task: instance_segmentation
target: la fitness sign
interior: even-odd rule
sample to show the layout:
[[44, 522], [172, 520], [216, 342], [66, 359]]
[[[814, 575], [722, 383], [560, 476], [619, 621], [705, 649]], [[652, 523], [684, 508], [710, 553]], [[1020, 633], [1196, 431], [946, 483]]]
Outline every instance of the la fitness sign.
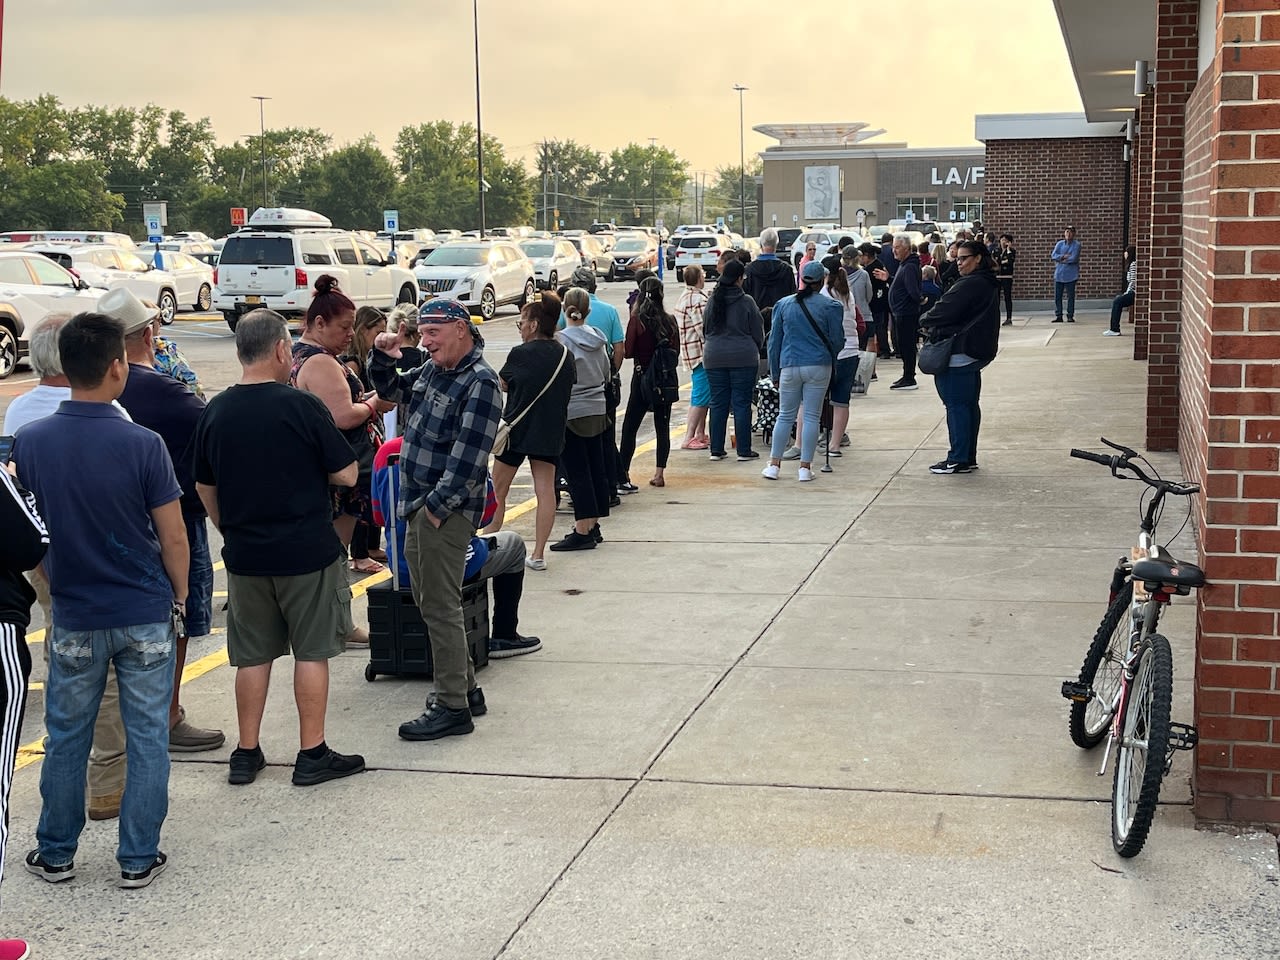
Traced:
[[985, 176], [985, 166], [973, 166], [964, 169], [963, 176], [959, 167], [951, 167], [946, 173], [944, 178], [940, 176], [938, 167], [933, 167], [931, 171], [931, 185], [960, 185], [966, 189], [972, 186], [976, 186]]

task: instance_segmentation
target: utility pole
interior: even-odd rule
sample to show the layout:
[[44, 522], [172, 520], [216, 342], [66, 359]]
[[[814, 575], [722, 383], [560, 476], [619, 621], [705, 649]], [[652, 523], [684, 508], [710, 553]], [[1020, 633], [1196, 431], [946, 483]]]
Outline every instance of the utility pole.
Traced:
[[740, 84], [735, 84], [733, 89], [739, 93], [740, 105], [740, 201], [741, 231], [745, 237], [747, 233], [745, 198], [745, 154], [744, 137], [745, 133], [744, 120], [743, 94], [748, 88]]
[[649, 139], [651, 147], [651, 170], [650, 174], [651, 184], [651, 223], [656, 228], [657, 221], [656, 210], [656, 146], [657, 138], [651, 136]]
[[477, 154], [479, 225], [480, 237], [484, 236], [486, 229], [485, 204], [485, 181], [483, 173], [483, 149], [481, 117], [480, 54], [478, 27], [478, 0], [473, 0], [473, 24], [476, 102]]
[[263, 208], [269, 207], [268, 196], [267, 166], [265, 152], [265, 135], [264, 102], [273, 98], [265, 96], [254, 96], [250, 98], [259, 101], [260, 113], [260, 147], [263, 193]]
[[548, 229], [547, 224], [548, 222], [547, 208], [548, 193], [547, 195], [548, 177], [547, 165], [549, 157], [547, 143], [544, 139], [542, 146], [543, 146], [542, 166], [542, 194], [543, 228], [544, 230]]

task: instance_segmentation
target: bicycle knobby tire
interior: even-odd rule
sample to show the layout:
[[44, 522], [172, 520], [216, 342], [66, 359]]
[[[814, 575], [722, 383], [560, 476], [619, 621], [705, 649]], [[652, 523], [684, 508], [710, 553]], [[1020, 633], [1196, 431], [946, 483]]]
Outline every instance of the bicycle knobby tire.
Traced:
[[1092, 640], [1079, 674], [1079, 682], [1093, 689], [1095, 696], [1087, 703], [1071, 703], [1069, 718], [1069, 731], [1072, 741], [1081, 749], [1090, 749], [1098, 745], [1107, 735], [1114, 712], [1115, 697], [1120, 685], [1123, 662], [1129, 645], [1128, 614], [1133, 592], [1132, 582], [1127, 580], [1107, 610]]
[[1113, 784], [1112, 833], [1113, 847], [1121, 857], [1134, 857], [1142, 850], [1156, 811], [1168, 749], [1172, 692], [1172, 655], [1168, 640], [1160, 634], [1151, 634], [1143, 642], [1137, 655], [1134, 679], [1121, 721], [1122, 737], [1117, 755]]

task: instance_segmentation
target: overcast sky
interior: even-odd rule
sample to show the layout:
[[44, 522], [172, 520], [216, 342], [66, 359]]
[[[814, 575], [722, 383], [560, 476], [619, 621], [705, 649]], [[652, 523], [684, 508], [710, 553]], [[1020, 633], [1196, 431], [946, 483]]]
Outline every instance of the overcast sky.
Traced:
[[[1007, 0], [985, 5], [938, 0], [788, 3], [774, 0], [620, 3], [607, 0], [479, 0], [483, 126], [516, 155], [529, 157], [537, 140], [570, 138], [602, 151], [655, 136], [700, 171], [738, 163], [738, 83], [744, 84], [747, 155], [775, 142], [750, 130], [759, 123], [862, 121], [887, 131], [883, 138], [925, 147], [973, 144], [974, 113], [1080, 111], [1080, 104], [1051, 0]], [[207, 3], [140, 0], [6, 0], [0, 93], [15, 100], [52, 92], [68, 105], [159, 105], [210, 118], [219, 140], [227, 143], [259, 130], [256, 94], [267, 95], [267, 126], [321, 126], [339, 146], [371, 132], [388, 153], [401, 126], [434, 120], [475, 121], [471, 0], [219, 0]]]

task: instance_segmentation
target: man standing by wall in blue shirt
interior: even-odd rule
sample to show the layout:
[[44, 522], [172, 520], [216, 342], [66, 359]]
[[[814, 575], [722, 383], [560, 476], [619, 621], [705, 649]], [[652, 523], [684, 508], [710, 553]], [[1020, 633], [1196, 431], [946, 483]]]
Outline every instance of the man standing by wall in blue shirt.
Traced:
[[1055, 265], [1054, 277], [1055, 281], [1055, 317], [1053, 323], [1063, 323], [1064, 307], [1064, 293], [1066, 298], [1066, 321], [1074, 323], [1075, 295], [1076, 282], [1079, 276], [1079, 264], [1081, 245], [1075, 238], [1075, 230], [1073, 226], [1067, 226], [1064, 230], [1064, 237], [1055, 244], [1051, 257]]
[[43, 806], [37, 830], [38, 847], [24, 859], [28, 871], [52, 883], [72, 878], [79, 837], [84, 825], [85, 770], [109, 662], [115, 667], [128, 746], [128, 770], [120, 809], [118, 858], [122, 888], [146, 887], [166, 866], [166, 857], [157, 847], [168, 808], [169, 760], [169, 706], [174, 684], [175, 612], [182, 613], [187, 599], [189, 551], [180, 503], [181, 492], [164, 441], [150, 430], [125, 420], [111, 403], [121, 395], [129, 374], [123, 324], [102, 314], [83, 313], [66, 322], [59, 335], [59, 350], [72, 394], [53, 415], [27, 425], [17, 437], [13, 454], [20, 480], [38, 497], [51, 538], [45, 561], [52, 596], [53, 626], [48, 639], [50, 656], [45, 709], [47, 747], [40, 784]]

